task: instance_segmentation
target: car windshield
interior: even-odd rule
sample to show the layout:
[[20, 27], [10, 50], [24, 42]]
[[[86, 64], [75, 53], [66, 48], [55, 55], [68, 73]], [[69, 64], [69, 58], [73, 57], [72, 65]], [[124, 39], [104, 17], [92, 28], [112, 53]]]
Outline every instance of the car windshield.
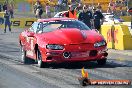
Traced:
[[82, 30], [91, 30], [89, 27], [82, 22], [77, 20], [60, 20], [62, 21], [58, 20], [60, 21], [53, 21], [47, 22], [43, 22], [41, 28], [41, 33], [46, 32], [48, 32], [61, 29], [62, 28], [76, 28]]

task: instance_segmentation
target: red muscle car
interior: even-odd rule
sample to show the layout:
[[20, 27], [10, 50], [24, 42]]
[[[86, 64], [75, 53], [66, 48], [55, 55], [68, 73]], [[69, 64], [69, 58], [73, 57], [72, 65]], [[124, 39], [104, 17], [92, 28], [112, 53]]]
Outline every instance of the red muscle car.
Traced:
[[97, 32], [96, 31], [91, 29], [82, 22], [75, 19], [67, 18], [51, 18], [47, 19], [38, 19], [36, 23], [35, 21], [29, 29], [27, 29], [19, 35], [19, 40], [21, 48], [22, 59], [21, 59], [23, 63], [26, 63], [29, 57], [30, 58], [31, 58], [38, 62], [38, 66], [41, 67], [42, 67], [47, 63], [55, 63], [70, 62], [93, 61], [97, 61], [98, 64], [102, 65], [106, 64], [107, 56], [108, 55], [107, 50], [107, 45], [105, 40], [102, 35]]

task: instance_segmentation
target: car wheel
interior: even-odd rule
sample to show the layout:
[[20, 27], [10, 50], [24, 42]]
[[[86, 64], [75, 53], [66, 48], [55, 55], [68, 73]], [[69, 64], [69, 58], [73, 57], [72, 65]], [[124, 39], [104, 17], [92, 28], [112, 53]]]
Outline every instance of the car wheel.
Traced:
[[44, 66], [44, 62], [42, 60], [42, 56], [40, 50], [38, 50], [37, 53], [37, 57], [38, 67], [43, 68]]
[[22, 46], [21, 47], [21, 63], [22, 61], [25, 65], [27, 63], [28, 59], [26, 56], [26, 52]]
[[98, 65], [105, 65], [107, 60], [107, 58], [103, 58], [105, 59], [97, 60]]

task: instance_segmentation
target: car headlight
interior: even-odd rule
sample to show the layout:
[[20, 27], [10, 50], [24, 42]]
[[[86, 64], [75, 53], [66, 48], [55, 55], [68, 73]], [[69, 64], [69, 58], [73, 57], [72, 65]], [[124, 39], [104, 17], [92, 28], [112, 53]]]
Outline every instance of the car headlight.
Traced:
[[61, 45], [53, 44], [50, 44], [46, 45], [47, 50], [48, 49], [55, 50], [63, 50], [65, 48]]
[[94, 46], [95, 48], [100, 47], [106, 45], [106, 42], [104, 41], [100, 41], [102, 42], [98, 42], [94, 44]]

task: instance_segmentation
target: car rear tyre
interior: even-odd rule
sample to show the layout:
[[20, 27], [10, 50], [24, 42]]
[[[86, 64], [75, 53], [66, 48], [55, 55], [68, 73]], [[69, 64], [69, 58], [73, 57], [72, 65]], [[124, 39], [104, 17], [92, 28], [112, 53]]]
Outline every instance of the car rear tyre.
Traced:
[[28, 62], [28, 58], [26, 56], [26, 52], [22, 46], [21, 47], [21, 62], [25, 64]]
[[105, 65], [107, 60], [107, 58], [103, 58], [105, 59], [97, 60], [98, 65]]
[[44, 66], [44, 62], [42, 60], [42, 56], [40, 50], [38, 50], [37, 53], [37, 58], [38, 66], [39, 68], [43, 68]]

